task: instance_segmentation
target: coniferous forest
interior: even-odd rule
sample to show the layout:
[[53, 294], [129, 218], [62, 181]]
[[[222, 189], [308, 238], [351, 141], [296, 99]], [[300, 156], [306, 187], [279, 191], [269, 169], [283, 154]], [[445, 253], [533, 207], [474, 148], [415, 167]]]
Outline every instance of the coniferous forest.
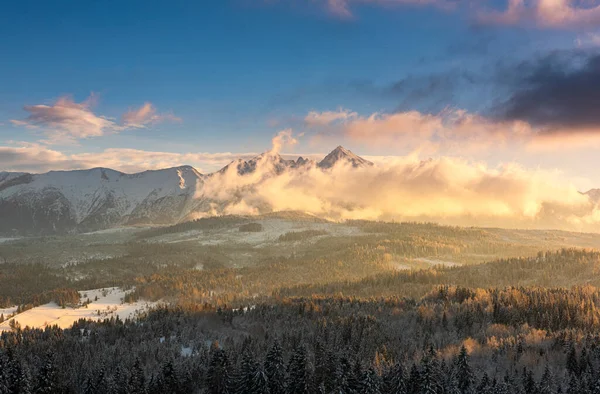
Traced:
[[[0, 318], [9, 328], [0, 332], [0, 393], [262, 393], [600, 393], [600, 253], [594, 247], [595, 236], [555, 232], [529, 232], [437, 226], [433, 224], [348, 222], [362, 232], [341, 236], [318, 221], [300, 230], [281, 231], [255, 254], [253, 245], [241, 244], [199, 246], [189, 241], [172, 244], [155, 241], [164, 237], [171, 242], [175, 234], [188, 234], [195, 225], [203, 231], [226, 228], [233, 234], [254, 237], [267, 231], [269, 224], [228, 217], [221, 223], [217, 220], [136, 232], [130, 239], [110, 244], [123, 254], [103, 259], [94, 257], [78, 263], [60, 264], [21, 251], [20, 241], [0, 246], [0, 254], [7, 261], [0, 266], [0, 299], [3, 307], [16, 306], [16, 312]], [[21, 312], [35, 313], [37, 306], [56, 304], [60, 309], [83, 308], [92, 300], [81, 298], [80, 291], [113, 286], [127, 289], [123, 304], [141, 301], [156, 302], [152, 308], [132, 318], [110, 317], [76, 321], [72, 327], [62, 329], [50, 322], [33, 328], [18, 323]], [[35, 241], [51, 249], [67, 242], [61, 237]], [[108, 244], [98, 241], [89, 248], [105, 249]]]

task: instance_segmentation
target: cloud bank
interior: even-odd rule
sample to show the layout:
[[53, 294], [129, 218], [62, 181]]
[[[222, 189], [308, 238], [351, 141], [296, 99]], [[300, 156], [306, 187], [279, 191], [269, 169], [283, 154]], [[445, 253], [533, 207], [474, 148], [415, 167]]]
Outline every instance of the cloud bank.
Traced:
[[449, 224], [533, 228], [560, 228], [574, 230], [596, 231], [600, 214], [588, 198], [563, 180], [556, 173], [539, 170], [529, 170], [513, 164], [490, 169], [486, 164], [453, 158], [430, 159], [426, 161], [405, 157], [387, 163], [358, 169], [341, 162], [330, 170], [324, 171], [314, 166], [284, 172], [275, 177], [271, 163], [267, 160], [260, 162], [255, 172], [240, 176], [234, 168], [209, 177], [195, 198], [213, 202], [213, 211], [209, 214], [254, 214], [271, 211], [298, 210], [335, 220], [357, 219], [434, 221]]

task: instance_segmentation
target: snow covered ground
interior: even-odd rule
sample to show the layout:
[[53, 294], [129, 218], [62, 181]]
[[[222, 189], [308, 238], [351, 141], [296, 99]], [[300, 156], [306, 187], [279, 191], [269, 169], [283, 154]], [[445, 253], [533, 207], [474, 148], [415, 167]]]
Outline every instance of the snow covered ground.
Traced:
[[[82, 304], [88, 299], [92, 302], [87, 306], [80, 306], [76, 308], [63, 308], [54, 303], [47, 304], [28, 310], [13, 317], [0, 324], [0, 332], [10, 330], [10, 322], [13, 320], [19, 323], [23, 328], [27, 326], [35, 328], [42, 328], [48, 326], [57, 325], [61, 328], [68, 328], [80, 319], [102, 320], [107, 318], [119, 316], [120, 319], [133, 318], [139, 313], [149, 309], [157, 304], [143, 301], [136, 302], [131, 304], [123, 303], [123, 299], [127, 292], [119, 288], [107, 288], [105, 289], [97, 289], [80, 292]], [[17, 308], [12, 308], [13, 312]]]
[[3, 243], [14, 241], [21, 239], [22, 238], [6, 238], [0, 237], [0, 244]]
[[6, 308], [0, 308], [0, 315], [3, 315], [5, 318], [12, 314], [16, 312], [17, 308], [15, 305], [14, 307]]

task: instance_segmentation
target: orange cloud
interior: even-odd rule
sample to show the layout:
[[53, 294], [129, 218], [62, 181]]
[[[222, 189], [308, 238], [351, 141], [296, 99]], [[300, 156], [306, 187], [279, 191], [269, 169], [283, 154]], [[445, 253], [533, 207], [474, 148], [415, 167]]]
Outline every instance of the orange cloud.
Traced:
[[393, 147], [410, 151], [417, 150], [426, 153], [440, 152], [446, 154], [466, 154], [476, 152], [485, 153], [491, 150], [522, 148], [528, 151], [548, 151], [564, 149], [587, 149], [600, 147], [600, 129], [592, 128], [553, 128], [537, 127], [525, 121], [517, 120], [497, 120], [459, 110], [448, 109], [436, 114], [427, 114], [416, 111], [410, 111], [388, 114], [375, 113], [368, 116], [361, 116], [348, 110], [328, 111], [321, 113], [311, 112], [307, 118], [319, 120], [311, 123], [315, 139], [336, 142], [342, 137], [373, 147]]

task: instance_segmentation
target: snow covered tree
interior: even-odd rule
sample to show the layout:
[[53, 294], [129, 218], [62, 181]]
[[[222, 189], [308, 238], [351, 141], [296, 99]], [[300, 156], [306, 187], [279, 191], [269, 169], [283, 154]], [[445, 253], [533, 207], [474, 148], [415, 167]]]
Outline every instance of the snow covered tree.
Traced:
[[454, 375], [453, 378], [457, 388], [461, 394], [466, 394], [471, 393], [473, 388], [474, 382], [474, 377], [473, 372], [469, 364], [469, 357], [465, 346], [463, 344], [455, 361]]
[[206, 384], [208, 389], [208, 393], [213, 394], [228, 394], [232, 392], [231, 388], [232, 384], [231, 375], [231, 366], [227, 355], [224, 350], [213, 346], [211, 353], [211, 358], [207, 374]]
[[268, 352], [264, 364], [264, 371], [267, 378], [270, 394], [285, 394], [285, 387], [286, 373], [282, 350], [278, 342], [276, 340]]
[[44, 359], [44, 363], [40, 371], [37, 384], [36, 383], [35, 393], [46, 394], [53, 394], [61, 392], [61, 388], [54, 356], [51, 352], [47, 352]]

